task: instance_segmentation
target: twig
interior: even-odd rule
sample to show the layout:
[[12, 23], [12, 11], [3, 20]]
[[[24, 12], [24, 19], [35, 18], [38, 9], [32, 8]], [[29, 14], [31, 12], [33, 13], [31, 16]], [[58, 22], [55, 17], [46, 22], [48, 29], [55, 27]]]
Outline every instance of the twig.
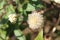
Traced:
[[57, 22], [50, 33], [54, 33], [56, 31], [56, 27], [59, 25], [60, 19], [60, 15], [59, 13], [59, 17], [57, 21]]
[[59, 17], [57, 22], [56, 25], [56, 27], [59, 23], [60, 19], [60, 14], [59, 12]]

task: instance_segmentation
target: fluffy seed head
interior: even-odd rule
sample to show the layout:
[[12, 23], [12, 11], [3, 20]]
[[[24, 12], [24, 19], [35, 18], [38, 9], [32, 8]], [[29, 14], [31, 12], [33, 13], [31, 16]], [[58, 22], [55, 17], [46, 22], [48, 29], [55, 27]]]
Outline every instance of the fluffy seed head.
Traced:
[[41, 14], [36, 12], [36, 11], [33, 12], [31, 12], [33, 13], [28, 15], [28, 20], [29, 28], [32, 28], [30, 29], [35, 30], [42, 27], [44, 23], [43, 19], [43, 15], [41, 15]]
[[60, 4], [60, 0], [54, 0], [54, 2], [58, 3], [59, 4]]
[[8, 17], [10, 22], [12, 23], [16, 23], [17, 17], [17, 15], [15, 14], [10, 14]]

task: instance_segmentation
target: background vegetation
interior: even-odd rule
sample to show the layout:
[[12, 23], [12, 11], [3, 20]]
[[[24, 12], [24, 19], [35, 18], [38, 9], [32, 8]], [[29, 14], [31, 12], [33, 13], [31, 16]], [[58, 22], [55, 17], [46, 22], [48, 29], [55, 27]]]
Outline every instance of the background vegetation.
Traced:
[[[47, 40], [59, 40], [60, 36], [60, 21], [59, 23], [60, 19], [60, 4], [53, 2], [55, 1], [47, 0], [0, 0], [0, 40], [44, 40], [42, 39]], [[36, 11], [35, 10], [38, 12], [39, 12], [43, 11], [44, 13], [43, 12], [44, 18], [45, 23], [44, 21], [44, 27], [42, 28], [43, 30], [36, 33], [31, 31], [28, 27], [27, 18], [28, 20], [28, 13], [29, 15], [32, 11]], [[15, 12], [18, 16], [16, 23], [11, 23], [8, 19], [8, 15], [11, 14], [15, 14]], [[56, 29], [53, 33], [54, 28], [56, 28]], [[35, 36], [36, 34], [36, 38]]]

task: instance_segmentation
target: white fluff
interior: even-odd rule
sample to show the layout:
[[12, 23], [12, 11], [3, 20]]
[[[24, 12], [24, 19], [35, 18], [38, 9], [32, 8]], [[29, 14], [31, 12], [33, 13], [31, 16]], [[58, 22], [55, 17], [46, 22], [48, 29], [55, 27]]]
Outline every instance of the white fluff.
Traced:
[[16, 17], [18, 16], [15, 14], [10, 14], [8, 17], [10, 22], [13, 23], [15, 23], [17, 19]]
[[44, 23], [43, 18], [43, 14], [42, 16], [39, 12], [38, 14], [35, 10], [35, 12], [31, 12], [33, 13], [28, 15], [28, 20], [29, 28], [30, 28], [34, 30], [42, 27], [43, 23]]
[[60, 4], [60, 0], [55, 0], [53, 1]]

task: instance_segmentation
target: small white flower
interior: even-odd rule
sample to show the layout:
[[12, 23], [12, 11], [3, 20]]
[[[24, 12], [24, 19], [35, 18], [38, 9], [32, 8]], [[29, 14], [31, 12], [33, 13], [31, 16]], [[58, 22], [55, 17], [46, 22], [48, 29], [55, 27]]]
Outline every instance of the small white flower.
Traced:
[[31, 12], [33, 13], [28, 15], [28, 20], [29, 28], [31, 28], [33, 30], [37, 29], [42, 27], [44, 22], [43, 19], [43, 15], [41, 15], [41, 14], [36, 12], [36, 11], [33, 12]]
[[55, 2], [60, 4], [60, 0], [54, 0]]
[[16, 17], [18, 16], [15, 14], [11, 14], [7, 17], [9, 17], [9, 21], [12, 23], [15, 23], [17, 19]]

